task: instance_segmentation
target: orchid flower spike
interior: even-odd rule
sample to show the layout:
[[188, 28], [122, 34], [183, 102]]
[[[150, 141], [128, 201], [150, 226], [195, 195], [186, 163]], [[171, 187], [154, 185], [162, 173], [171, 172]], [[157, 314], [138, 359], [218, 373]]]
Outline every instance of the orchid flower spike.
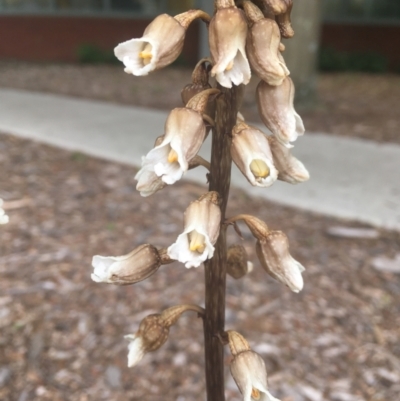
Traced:
[[237, 86], [241, 84], [245, 85], [249, 83], [251, 76], [251, 72], [245, 49], [246, 39], [248, 29], [246, 20], [243, 12], [234, 5], [234, 1], [221, 1], [217, 3], [217, 11], [210, 23], [209, 30], [209, 41], [210, 49], [214, 65], [211, 71], [211, 76], [215, 76], [220, 85], [227, 88], [231, 88], [233, 84]]
[[304, 134], [305, 130], [302, 119], [296, 112], [293, 105], [295, 92], [294, 84], [290, 78], [286, 77], [280, 86], [273, 86], [261, 80], [257, 88], [257, 100], [260, 117], [266, 126], [282, 144], [289, 148], [294, 147], [290, 143], [296, 141], [298, 137]]
[[171, 258], [184, 263], [187, 268], [193, 267], [197, 267], [206, 260], [212, 258], [214, 253], [214, 245], [218, 239], [221, 219], [221, 213], [219, 205], [219, 195], [215, 192], [209, 192], [197, 200], [191, 203], [184, 213], [184, 229], [183, 233], [179, 235], [175, 243], [168, 248], [168, 254]]
[[208, 89], [193, 97], [185, 108], [176, 108], [172, 110], [167, 119], [165, 126], [165, 135], [160, 138], [156, 145], [142, 160], [142, 167], [134, 178], [138, 181], [137, 189], [146, 196], [151, 194], [164, 186], [155, 176], [160, 177], [163, 183], [170, 185], [181, 179], [184, 173], [188, 170], [190, 161], [196, 156], [205, 138], [206, 132], [206, 126], [203, 119], [203, 115], [210, 95], [214, 95], [220, 92], [216, 89]]
[[160, 256], [156, 248], [149, 244], [145, 244], [138, 247], [128, 254], [127, 255], [114, 257], [94, 256], [92, 263], [94, 270], [93, 274], [91, 276], [92, 280], [99, 283], [105, 283], [123, 285], [133, 284], [145, 280], [157, 271], [161, 264]]
[[268, 390], [267, 375], [265, 364], [260, 355], [250, 349], [249, 345], [245, 338], [235, 331], [228, 331], [229, 344], [232, 354], [234, 357], [230, 365], [231, 374], [243, 396], [243, 401], [280, 401], [272, 396]]
[[232, 133], [231, 154], [234, 162], [246, 178], [253, 186], [264, 187], [269, 187], [275, 182], [278, 176], [278, 172], [273, 163], [272, 155], [267, 138], [261, 131], [254, 127], [251, 127], [242, 121], [234, 126]]
[[247, 17], [251, 23], [250, 29], [247, 38], [246, 51], [252, 68], [262, 80], [273, 86], [281, 85], [283, 81], [290, 73], [280, 53], [281, 36], [278, 25], [274, 20], [264, 17], [261, 11], [256, 5], [249, 1], [244, 1], [244, 8]]
[[209, 15], [200, 10], [191, 10], [185, 13], [181, 14], [174, 17], [164, 14], [158, 16], [147, 26], [142, 37], [129, 40], [118, 45], [114, 51], [116, 57], [125, 64], [125, 72], [137, 76], [143, 76], [155, 70], [161, 69], [175, 61], [181, 53], [183, 47], [186, 31], [191, 22], [197, 18], [201, 18], [206, 21], [210, 20]]
[[301, 183], [307, 181], [310, 177], [309, 173], [302, 162], [300, 161], [291, 154], [290, 150], [279, 142], [276, 137], [272, 136], [268, 136], [268, 140], [272, 153], [274, 164], [278, 171], [278, 180], [284, 181], [292, 184], [296, 184]]

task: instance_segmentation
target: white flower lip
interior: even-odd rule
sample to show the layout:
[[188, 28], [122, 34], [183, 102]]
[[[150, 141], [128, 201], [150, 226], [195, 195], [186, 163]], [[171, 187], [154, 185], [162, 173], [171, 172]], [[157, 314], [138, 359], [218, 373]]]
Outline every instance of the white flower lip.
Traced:
[[[269, 393], [267, 383], [267, 375], [264, 362], [258, 354], [251, 350], [242, 352], [235, 356], [230, 366], [231, 373], [239, 389], [243, 396], [243, 401], [280, 401]], [[259, 398], [256, 399], [251, 396], [255, 392], [259, 393]]]
[[145, 353], [143, 341], [141, 337], [136, 335], [126, 335], [124, 338], [129, 340], [130, 341], [128, 345], [128, 367], [130, 368], [134, 366], [139, 363], [142, 359]]
[[147, 197], [151, 195], [164, 188], [166, 184], [162, 180], [154, 171], [154, 167], [148, 163], [144, 163], [143, 167], [141, 168], [135, 176], [135, 178], [138, 182], [136, 188], [140, 193], [141, 197]]
[[[154, 40], [150, 38], [140, 38], [136, 39], [132, 39], [122, 43], [117, 46], [114, 51], [117, 58], [125, 64], [125, 72], [138, 76], [143, 76], [147, 75], [156, 68], [156, 64], [158, 59], [158, 43]], [[144, 59], [140, 57], [140, 54], [147, 46], [151, 46], [151, 59], [149, 63], [145, 65]]]

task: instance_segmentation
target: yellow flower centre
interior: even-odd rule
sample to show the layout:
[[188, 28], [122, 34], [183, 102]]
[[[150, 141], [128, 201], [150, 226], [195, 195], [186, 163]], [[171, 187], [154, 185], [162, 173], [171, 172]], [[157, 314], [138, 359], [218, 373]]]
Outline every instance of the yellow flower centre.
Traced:
[[168, 155], [168, 158], [167, 159], [169, 163], [173, 163], [178, 161], [178, 156], [177, 152], [173, 149], [172, 148]]
[[227, 65], [226, 70], [227, 71], [233, 70], [232, 69], [234, 65], [234, 61], [233, 60]]
[[144, 60], [143, 61], [144, 65], [146, 65], [150, 63], [153, 56], [151, 51], [152, 49], [152, 47], [150, 43], [148, 43], [139, 54], [139, 57]]
[[262, 179], [268, 177], [270, 173], [270, 170], [266, 163], [262, 160], [258, 159], [254, 159], [251, 163], [250, 165], [250, 169], [256, 179]]
[[188, 234], [190, 243], [189, 246], [190, 251], [194, 252], [203, 253], [205, 249], [206, 246], [205, 241], [205, 236], [199, 233], [195, 230]]
[[260, 391], [254, 388], [252, 388], [251, 396], [253, 398], [251, 399], [258, 400], [262, 397], [261, 396]]

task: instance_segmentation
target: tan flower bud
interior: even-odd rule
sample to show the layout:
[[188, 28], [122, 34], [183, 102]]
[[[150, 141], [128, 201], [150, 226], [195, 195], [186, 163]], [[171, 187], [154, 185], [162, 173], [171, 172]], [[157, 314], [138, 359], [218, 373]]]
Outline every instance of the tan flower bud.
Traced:
[[234, 245], [229, 247], [227, 253], [227, 272], [232, 278], [239, 279], [249, 273], [253, 270], [253, 263], [248, 260], [248, 256], [245, 248], [241, 245]]
[[274, 136], [270, 136], [268, 139], [272, 153], [274, 164], [278, 171], [278, 179], [292, 184], [296, 184], [307, 181], [310, 177], [309, 173], [302, 162], [301, 162], [291, 154], [290, 150], [279, 142]]
[[289, 287], [292, 291], [297, 293], [303, 289], [303, 282], [302, 273], [305, 269], [302, 265], [291, 256], [289, 252], [289, 245], [287, 236], [281, 231], [270, 231], [266, 237], [257, 241], [256, 248], [257, 255], [264, 269], [274, 278]]
[[264, 3], [267, 8], [271, 10], [274, 14], [275, 15], [280, 15], [287, 12], [288, 9], [292, 7], [293, 3], [293, 0], [263, 0]]
[[251, 73], [245, 50], [246, 38], [248, 29], [246, 20], [241, 10], [234, 6], [230, 6], [226, 8], [218, 8], [216, 13], [210, 22], [209, 31], [209, 39], [210, 49], [214, 65], [211, 71], [211, 75], [215, 76], [220, 85], [227, 88], [231, 88], [233, 84], [237, 86], [241, 84], [246, 84], [250, 81]]
[[93, 274], [91, 276], [92, 280], [99, 283], [105, 283], [123, 285], [133, 284], [142, 281], [149, 277], [157, 271], [161, 264], [161, 260], [158, 252], [156, 248], [149, 244], [145, 244], [138, 247], [128, 254], [127, 255], [114, 257], [94, 256], [92, 263], [94, 270]]
[[260, 10], [251, 1], [245, 1], [244, 6], [246, 14], [252, 23], [249, 32], [247, 36], [246, 49], [250, 65], [260, 78], [272, 86], [281, 85], [282, 81], [290, 74], [279, 51], [281, 37], [278, 25], [274, 20], [265, 18]]
[[287, 10], [283, 13], [279, 15], [276, 16], [276, 20], [278, 24], [282, 37], [286, 38], [288, 39], [293, 37], [294, 35], [294, 31], [291, 24], [291, 12], [293, 5], [292, 0], [290, 0]]
[[243, 122], [239, 122], [234, 128], [232, 133], [231, 152], [232, 158], [234, 162], [247, 179], [253, 186], [266, 187], [270, 186], [276, 181], [278, 173], [273, 163], [272, 154], [270, 150], [268, 141], [265, 135], [258, 129], [250, 126]]
[[227, 253], [227, 273], [235, 279], [239, 279], [249, 273], [253, 270], [253, 265], [248, 259], [247, 253], [245, 249], [242, 245], [234, 245], [229, 247]]
[[208, 259], [212, 258], [214, 251], [214, 245], [218, 239], [220, 227], [221, 215], [219, 204], [219, 195], [215, 192], [210, 192], [191, 203], [184, 213], [184, 229], [183, 233], [179, 235], [175, 243], [168, 248], [168, 254], [171, 258], [184, 263], [187, 268], [200, 266], [201, 263]]
[[[182, 100], [185, 105], [196, 95], [205, 90], [211, 88], [211, 85], [209, 83], [209, 67], [205, 64], [210, 60], [204, 59], [199, 61], [194, 70], [192, 76], [192, 83], [185, 86], [181, 93]], [[209, 116], [213, 119], [215, 118], [215, 101], [209, 101], [205, 110], [205, 114]]]
[[260, 117], [266, 126], [276, 137], [279, 141], [287, 147], [293, 147], [290, 143], [296, 140], [299, 136], [304, 134], [305, 130], [302, 119], [296, 112], [293, 104], [295, 92], [294, 86], [292, 80], [287, 76], [283, 81], [281, 85], [277, 86], [270, 85], [263, 81], [260, 82], [257, 88], [257, 101]]

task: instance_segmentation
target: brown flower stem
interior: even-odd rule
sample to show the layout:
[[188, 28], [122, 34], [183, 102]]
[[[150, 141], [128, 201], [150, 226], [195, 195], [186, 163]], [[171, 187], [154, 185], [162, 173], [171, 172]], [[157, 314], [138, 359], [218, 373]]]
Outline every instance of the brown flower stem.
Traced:
[[209, 190], [218, 192], [221, 199], [220, 207], [222, 215], [220, 235], [216, 244], [213, 258], [205, 263], [205, 303], [206, 315], [204, 321], [205, 349], [207, 401], [224, 401], [224, 369], [223, 346], [218, 336], [224, 333], [225, 319], [225, 295], [227, 260], [226, 227], [223, 223], [225, 219], [225, 214], [229, 193], [232, 161], [230, 151], [232, 129], [235, 124], [239, 105], [237, 88], [229, 89], [218, 86], [222, 94], [216, 99], [216, 116], [213, 131]]

